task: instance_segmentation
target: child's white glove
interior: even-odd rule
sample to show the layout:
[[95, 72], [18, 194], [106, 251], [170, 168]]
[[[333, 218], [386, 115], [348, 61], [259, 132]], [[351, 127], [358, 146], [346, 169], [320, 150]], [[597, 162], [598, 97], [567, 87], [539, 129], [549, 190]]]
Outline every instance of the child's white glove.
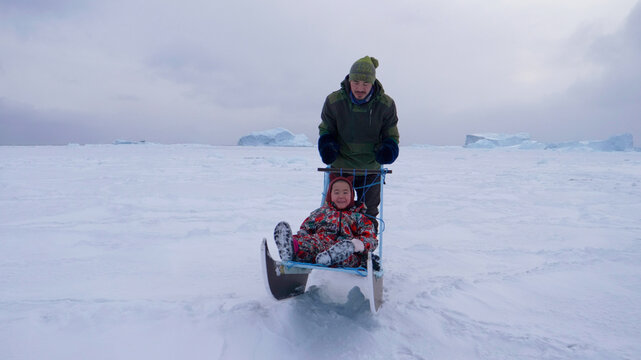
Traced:
[[362, 241], [358, 239], [351, 239], [352, 244], [353, 242], [354, 248], [354, 252], [363, 252], [365, 249], [363, 241]]

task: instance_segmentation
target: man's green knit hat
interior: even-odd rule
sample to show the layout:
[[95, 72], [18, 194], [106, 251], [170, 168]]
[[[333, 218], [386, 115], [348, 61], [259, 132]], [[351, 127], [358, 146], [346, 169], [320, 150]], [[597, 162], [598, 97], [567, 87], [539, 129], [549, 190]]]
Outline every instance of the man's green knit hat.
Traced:
[[350, 70], [349, 77], [349, 81], [362, 81], [370, 83], [374, 83], [376, 79], [376, 70], [375, 70], [378, 66], [378, 61], [375, 57], [366, 56], [362, 58], [357, 60], [352, 66]]

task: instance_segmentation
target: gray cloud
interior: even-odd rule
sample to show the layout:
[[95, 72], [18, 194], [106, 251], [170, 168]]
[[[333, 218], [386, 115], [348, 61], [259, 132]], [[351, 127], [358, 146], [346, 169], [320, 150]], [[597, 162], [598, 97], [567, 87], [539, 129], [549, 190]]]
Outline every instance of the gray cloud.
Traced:
[[593, 139], [600, 139], [627, 132], [634, 135], [636, 145], [641, 141], [641, 72], [641, 1], [632, 10], [626, 19], [623, 27], [616, 33], [606, 36], [600, 36], [592, 40], [586, 58], [594, 62], [600, 69], [601, 75], [588, 80], [578, 81], [562, 93], [543, 98], [536, 102], [524, 105], [512, 105], [481, 111], [474, 111], [457, 114], [446, 119], [469, 128], [468, 132], [492, 131], [530, 132], [532, 136], [542, 141], [555, 141]]
[[45, 14], [50, 13], [63, 14], [78, 8], [82, 8], [84, 1], [80, 0], [0, 0], [0, 10], [5, 11], [10, 11], [23, 14]]
[[[598, 114], [618, 119], [638, 110], [634, 103], [638, 81], [632, 65], [638, 58], [638, 9], [631, 13], [623, 29], [610, 35], [590, 22], [599, 13], [577, 3], [570, 6], [587, 14], [575, 17], [534, 1], [508, 6], [498, 2], [475, 4], [402, 0], [389, 7], [385, 3], [331, 1], [320, 3], [276, 1], [265, 3], [259, 1], [217, 2], [195, 0], [190, 2], [158, 1], [152, 7], [145, 1], [48, 2], [44, 0], [0, 3], [0, 27], [0, 97], [5, 99], [0, 125], [36, 131], [39, 122], [69, 124], [65, 132], [93, 140], [71, 142], [109, 141], [114, 137], [163, 142], [196, 142], [231, 144], [250, 131], [282, 126], [315, 138], [323, 97], [337, 88], [354, 60], [366, 54], [380, 58], [379, 78], [398, 104], [403, 143], [461, 144], [466, 133], [476, 131], [528, 131], [541, 138], [597, 137], [598, 131], [617, 132], [624, 128], [641, 138], [635, 127], [620, 120], [605, 122]], [[621, 12], [631, 0], [619, 0], [602, 4], [613, 9], [610, 13]], [[17, 112], [12, 104], [22, 104], [32, 110]], [[67, 142], [70, 136], [52, 137], [51, 142]], [[563, 44], [559, 32], [569, 37]], [[594, 110], [579, 111], [588, 105]]]
[[77, 114], [48, 111], [44, 113], [32, 107], [22, 104], [11, 103], [4, 99], [0, 98], [0, 145], [35, 145], [44, 144], [59, 145], [71, 143], [93, 143], [110, 142], [108, 138], [102, 138], [96, 130], [83, 125]]

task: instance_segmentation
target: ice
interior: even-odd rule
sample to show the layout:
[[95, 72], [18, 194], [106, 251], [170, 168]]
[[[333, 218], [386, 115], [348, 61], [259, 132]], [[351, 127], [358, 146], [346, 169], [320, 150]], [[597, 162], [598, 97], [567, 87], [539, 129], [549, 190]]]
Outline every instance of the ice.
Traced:
[[[144, 140], [132, 140], [118, 139], [113, 142], [114, 145], [125, 145], [142, 144], [146, 144], [146, 141]], [[69, 144], [72, 145], [77, 145], [75, 144]]]
[[287, 129], [279, 128], [255, 132], [248, 135], [241, 137], [238, 142], [238, 146], [283, 146], [302, 147], [313, 146], [308, 140], [307, 136], [303, 134], [299, 134], [295, 135]]
[[0, 359], [341, 359], [641, 359], [641, 152], [514, 150], [500, 147], [489, 151], [458, 147], [404, 147], [386, 179], [384, 202], [386, 229], [382, 246], [385, 275], [384, 304], [377, 314], [370, 314], [367, 299], [350, 285], [349, 274], [313, 272], [308, 293], [279, 303], [266, 292], [259, 263], [261, 238], [267, 237], [272, 254], [277, 252], [271, 235], [278, 221], [289, 221], [295, 229], [319, 204], [324, 176], [315, 169], [323, 166], [314, 147], [256, 147], [156, 144], [13, 147], [0, 147]]
[[631, 151], [635, 150], [633, 146], [633, 136], [630, 134], [619, 135], [613, 136], [605, 140], [595, 141], [563, 142], [565, 143], [550, 144], [545, 148], [552, 149], [575, 149], [582, 150], [605, 151]]
[[633, 147], [633, 136], [627, 133], [613, 136], [605, 140], [583, 141], [575, 141], [549, 144], [532, 140], [529, 134], [525, 133], [510, 134], [492, 133], [480, 133], [466, 136], [464, 147], [469, 148], [478, 148], [489, 149], [503, 147], [507, 147], [527, 150], [538, 149], [571, 150], [598, 151], [633, 151], [638, 150]]
[[527, 133], [510, 134], [488, 133], [482, 133], [480, 134], [466, 135], [465, 147], [472, 148], [487, 148], [502, 147], [519, 145], [530, 141], [530, 135]]

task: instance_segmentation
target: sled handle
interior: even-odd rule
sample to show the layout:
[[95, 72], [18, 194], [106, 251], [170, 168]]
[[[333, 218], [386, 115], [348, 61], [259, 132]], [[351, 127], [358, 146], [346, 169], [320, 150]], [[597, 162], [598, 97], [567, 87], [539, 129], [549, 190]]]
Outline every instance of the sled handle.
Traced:
[[391, 174], [393, 171], [385, 168], [377, 169], [353, 169], [331, 168], [318, 168], [317, 170], [320, 172], [338, 173], [340, 174], [353, 175], [386, 174]]

